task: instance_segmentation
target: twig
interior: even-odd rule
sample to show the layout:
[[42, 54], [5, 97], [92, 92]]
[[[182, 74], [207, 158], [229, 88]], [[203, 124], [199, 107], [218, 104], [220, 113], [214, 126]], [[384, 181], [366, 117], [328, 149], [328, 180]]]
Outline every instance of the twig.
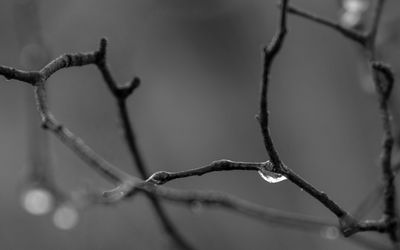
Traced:
[[264, 62], [262, 83], [261, 87], [260, 104], [260, 109], [259, 114], [257, 118], [260, 124], [261, 129], [263, 137], [265, 147], [270, 157], [271, 161], [275, 168], [279, 168], [283, 164], [280, 159], [279, 155], [274, 145], [270, 134], [269, 125], [269, 115], [267, 98], [268, 94], [268, 86], [271, 66], [274, 59], [277, 54], [280, 50], [283, 44], [284, 39], [287, 32], [287, 27], [286, 22], [287, 18], [287, 10], [288, 0], [282, 0], [282, 5], [279, 24], [278, 29], [268, 47], [264, 48]]
[[[100, 47], [96, 64], [103, 77], [104, 80], [117, 102], [118, 110], [124, 133], [124, 137], [139, 173], [141, 178], [145, 179], [149, 177], [148, 170], [145, 164], [136, 142], [136, 138], [129, 116], [126, 101], [127, 99], [140, 84], [139, 78], [135, 78], [127, 84], [123, 86], [118, 86], [118, 85], [112, 76], [107, 63], [106, 57], [107, 41], [103, 38], [100, 43]], [[165, 231], [177, 245], [182, 249], [194, 249], [179, 232], [174, 224], [157, 198], [157, 197], [152, 194], [147, 194], [156, 212]]]
[[212, 172], [221, 171], [244, 170], [255, 171], [259, 171], [263, 168], [268, 168], [272, 170], [272, 164], [269, 162], [235, 162], [228, 160], [220, 160], [212, 162], [211, 164], [199, 168], [178, 172], [172, 172], [160, 171], [155, 173], [149, 177], [146, 181], [159, 185], [164, 184], [175, 179], [184, 178], [194, 176], [201, 176], [208, 173]]
[[314, 14], [305, 11], [293, 6], [288, 6], [288, 12], [311, 21], [322, 25], [332, 29], [340, 33], [351, 40], [356, 42], [363, 46], [365, 46], [367, 41], [366, 36], [354, 30], [348, 29], [333, 21], [317, 16]]

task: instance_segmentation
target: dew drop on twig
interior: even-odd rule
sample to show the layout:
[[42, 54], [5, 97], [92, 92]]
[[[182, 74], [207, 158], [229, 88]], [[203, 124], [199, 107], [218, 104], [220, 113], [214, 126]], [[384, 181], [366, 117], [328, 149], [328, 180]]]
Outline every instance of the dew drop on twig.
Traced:
[[277, 183], [283, 181], [287, 179], [286, 177], [280, 174], [274, 173], [265, 169], [266, 168], [260, 168], [260, 170], [258, 172], [263, 179], [269, 183]]

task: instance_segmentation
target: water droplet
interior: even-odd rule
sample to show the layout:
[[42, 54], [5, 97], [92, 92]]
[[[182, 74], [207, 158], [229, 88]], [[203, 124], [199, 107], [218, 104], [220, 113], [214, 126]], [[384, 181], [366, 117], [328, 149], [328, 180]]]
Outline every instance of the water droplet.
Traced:
[[287, 179], [286, 177], [280, 174], [274, 173], [270, 171], [268, 171], [265, 167], [261, 167], [259, 171], [258, 172], [263, 179], [269, 183], [277, 183], [283, 181]]
[[53, 197], [51, 193], [47, 190], [42, 188], [32, 188], [34, 189], [30, 189], [23, 193], [22, 198], [22, 205], [25, 210], [29, 213], [35, 215], [43, 215], [51, 211], [53, 207], [54, 203]]
[[369, 2], [365, 0], [347, 0], [343, 1], [343, 8], [346, 12], [359, 13], [363, 12], [367, 10], [369, 6]]
[[71, 229], [77, 225], [79, 217], [78, 211], [71, 205], [68, 204], [58, 207], [53, 216], [53, 222], [56, 227], [63, 230], [67, 230]]
[[320, 233], [321, 237], [322, 237], [329, 240], [335, 240], [339, 238], [340, 234], [340, 233], [337, 227], [332, 226], [328, 226], [328, 227], [323, 228]]

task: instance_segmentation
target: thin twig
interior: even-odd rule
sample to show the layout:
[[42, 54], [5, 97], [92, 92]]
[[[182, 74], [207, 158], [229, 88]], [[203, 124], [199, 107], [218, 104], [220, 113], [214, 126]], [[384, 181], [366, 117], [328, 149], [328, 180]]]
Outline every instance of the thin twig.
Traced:
[[346, 28], [335, 22], [318, 16], [314, 14], [310, 13], [306, 11], [293, 6], [288, 6], [288, 12], [311, 21], [322, 25], [332, 29], [340, 33], [349, 39], [358, 43], [363, 46], [367, 45], [366, 44], [366, 36], [354, 30]]
[[[149, 177], [148, 170], [145, 164], [136, 141], [136, 137], [129, 116], [126, 100], [140, 84], [139, 78], [135, 78], [127, 84], [123, 86], [119, 86], [112, 76], [108, 66], [106, 58], [107, 53], [107, 41], [103, 38], [100, 43], [100, 47], [96, 64], [103, 77], [103, 78], [109, 89], [115, 98], [117, 103], [119, 115], [122, 125], [124, 133], [124, 138], [127, 144], [135, 165], [139, 172], [141, 178], [146, 179]], [[177, 245], [182, 249], [193, 249], [193, 248], [177, 229], [160, 202], [157, 197], [150, 193], [149, 192], [148, 196], [156, 212], [165, 231]]]
[[267, 96], [268, 96], [268, 88], [270, 77], [270, 71], [272, 63], [282, 46], [287, 32], [287, 18], [288, 0], [281, 0], [281, 13], [278, 28], [271, 42], [268, 47], [264, 49], [264, 62], [260, 101], [260, 111], [258, 117], [264, 141], [264, 144], [273, 165], [273, 171], [277, 173], [285, 176], [292, 182], [322, 203], [326, 207], [338, 217], [341, 227], [342, 233], [347, 236], [348, 236], [358, 231], [358, 225], [357, 221], [336, 203], [328, 197], [325, 193], [318, 190], [286, 166], [282, 162], [272, 140], [269, 128], [269, 116]]
[[146, 181], [160, 185], [164, 184], [175, 179], [191, 177], [192, 176], [201, 176], [208, 173], [212, 172], [221, 171], [244, 170], [253, 171], [259, 171], [263, 168], [268, 168], [272, 170], [272, 164], [269, 162], [236, 162], [228, 160], [219, 160], [213, 162], [210, 164], [202, 167], [184, 171], [176, 172], [172, 172], [160, 171], [155, 173], [149, 177]]

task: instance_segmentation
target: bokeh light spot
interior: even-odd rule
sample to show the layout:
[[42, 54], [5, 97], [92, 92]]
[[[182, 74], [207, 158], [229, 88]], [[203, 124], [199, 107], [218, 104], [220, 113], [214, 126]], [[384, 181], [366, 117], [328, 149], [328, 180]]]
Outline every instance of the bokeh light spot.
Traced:
[[42, 188], [35, 188], [33, 189], [28, 190], [23, 194], [22, 199], [22, 205], [25, 210], [29, 213], [35, 215], [43, 215], [51, 211], [51, 210], [53, 206], [53, 198], [50, 192]]
[[78, 212], [73, 206], [69, 205], [62, 205], [56, 210], [53, 216], [53, 222], [56, 227], [63, 230], [68, 230], [73, 228], [77, 225], [79, 217]]

